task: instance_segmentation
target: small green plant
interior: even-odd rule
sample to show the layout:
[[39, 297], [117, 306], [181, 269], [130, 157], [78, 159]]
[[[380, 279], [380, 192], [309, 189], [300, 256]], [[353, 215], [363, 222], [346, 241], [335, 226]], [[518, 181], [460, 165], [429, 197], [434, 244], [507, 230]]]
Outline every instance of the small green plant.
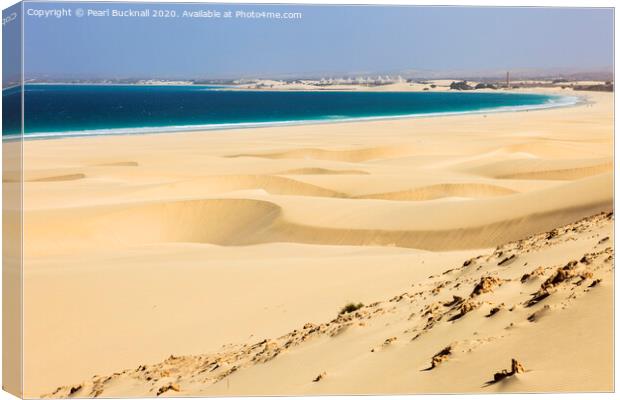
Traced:
[[340, 310], [339, 315], [350, 313], [356, 311], [364, 306], [364, 304], [362, 303], [356, 303], [358, 304], [352, 303], [348, 303]]

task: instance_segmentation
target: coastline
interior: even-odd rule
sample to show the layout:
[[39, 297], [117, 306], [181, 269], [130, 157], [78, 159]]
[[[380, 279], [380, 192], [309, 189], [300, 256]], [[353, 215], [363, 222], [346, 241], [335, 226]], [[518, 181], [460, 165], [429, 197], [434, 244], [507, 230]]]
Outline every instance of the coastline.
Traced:
[[[502, 106], [484, 109], [467, 111], [454, 111], [423, 113], [375, 116], [344, 117], [281, 121], [228, 123], [216, 124], [125, 128], [97, 129], [79, 131], [51, 132], [40, 132], [23, 135], [9, 135], [3, 136], [3, 141], [26, 140], [45, 140], [75, 137], [107, 136], [114, 135], [140, 135], [193, 132], [220, 131], [234, 129], [241, 129], [306, 125], [312, 125], [377, 121], [416, 118], [431, 118], [474, 114], [485, 114], [507, 112], [525, 112], [563, 107], [571, 107], [586, 103], [587, 95], [567, 95], [550, 90], [540, 91], [531, 90], [511, 91], [496, 91], [487, 89], [475, 91], [479, 93], [510, 94], [534, 94], [550, 97], [545, 104], [522, 105], [516, 106]], [[291, 90], [295, 92], [314, 92], [322, 90]], [[457, 95], [468, 92], [455, 91], [450, 93]], [[423, 92], [420, 90], [408, 90], [404, 92]], [[129, 85], [101, 85], [105, 86], [131, 86]], [[365, 92], [356, 88], [355, 92]], [[153, 85], [133, 85], [137, 86], [155, 86]], [[164, 86], [182, 86], [180, 85], [160, 85]], [[240, 89], [222, 89], [238, 91]], [[291, 91], [283, 88], [282, 92]], [[257, 91], [255, 90], [242, 89], [248, 91]]]
[[[347, 302], [382, 303], [389, 310], [394, 296], [428, 289], [427, 300], [440, 305], [454, 294], [466, 298], [479, 277], [500, 273], [509, 283], [488, 293], [480, 307], [455, 323], [445, 320], [419, 342], [411, 341], [409, 314], [419, 309], [382, 314], [381, 320], [356, 321], [334, 337], [327, 335], [296, 347], [294, 352], [282, 349], [274, 360], [231, 373], [222, 380], [205, 386], [204, 394], [353, 394], [356, 382], [365, 393], [428, 393], [442, 381], [452, 382], [446, 391], [565, 391], [612, 387], [611, 364], [599, 360], [614, 345], [605, 335], [586, 341], [578, 363], [570, 364], [566, 358], [585, 328], [607, 333], [612, 314], [607, 300], [613, 292], [613, 279], [602, 269], [593, 272], [603, 282], [575, 302], [563, 304], [557, 294], [533, 309], [517, 304], [517, 312], [502, 311], [496, 320], [485, 316], [493, 305], [524, 300], [512, 295], [535, 292], [552, 271], [587, 252], [604, 251], [597, 242], [613, 235], [613, 222], [594, 223], [580, 235], [565, 238], [549, 248], [528, 247], [512, 262], [498, 266], [507, 255], [494, 254], [497, 247], [613, 209], [613, 93], [588, 93], [589, 103], [568, 108], [432, 117], [226, 130], [226, 135], [206, 135], [199, 131], [179, 134], [96, 136], [24, 141], [25, 236], [25, 297], [29, 312], [25, 320], [27, 396], [38, 396], [92, 377], [159, 363], [174, 355], [170, 362], [204, 354], [222, 355], [227, 348], [282, 336], [311, 322], [317, 325], [333, 319]], [[459, 378], [466, 367], [486, 376], [501, 368], [513, 356], [533, 370], [509, 385], [480, 388], [483, 382]], [[166, 383], [163, 370], [157, 370], [158, 385], [115, 377], [102, 396], [148, 394]], [[453, 341], [473, 345], [430, 374], [421, 372], [433, 354]], [[397, 365], [391, 388], [372, 384], [379, 368]], [[546, 274], [520, 289], [519, 277], [542, 264]], [[479, 271], [459, 269], [466, 261], [479, 256], [489, 257]], [[531, 324], [526, 317], [550, 304], [549, 319]], [[447, 279], [462, 282], [459, 291], [432, 291]], [[188, 383], [181, 383], [181, 394], [199, 393]], [[326, 381], [314, 384], [312, 378], [327, 370]], [[545, 356], [552, 341], [558, 357]], [[413, 363], [396, 356], [400, 353], [417, 357]], [[570, 325], [576, 315], [588, 323]], [[580, 378], [586, 369], [592, 371], [586, 383]], [[566, 327], [566, 335], [558, 337], [557, 326]], [[387, 346], [381, 343], [394, 336], [399, 338]], [[301, 363], [309, 367], [303, 371], [293, 368]], [[183, 379], [198, 371], [187, 370]], [[78, 335], [87, 328], [89, 337]]]

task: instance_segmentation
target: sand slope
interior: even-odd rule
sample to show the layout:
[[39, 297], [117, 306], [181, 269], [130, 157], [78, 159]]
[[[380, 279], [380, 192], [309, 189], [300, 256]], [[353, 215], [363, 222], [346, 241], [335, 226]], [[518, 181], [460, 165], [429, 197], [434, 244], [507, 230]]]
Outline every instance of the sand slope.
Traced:
[[[95, 378], [80, 384], [59, 388], [50, 395], [60, 397], [187, 395], [232, 395], [407, 393], [581, 391], [611, 391], [613, 387], [612, 305], [613, 281], [612, 214], [601, 214], [541, 235], [500, 246], [495, 251], [471, 258], [427, 278], [411, 282], [409, 290], [340, 315], [328, 322], [309, 322], [282, 336], [224, 347], [217, 353], [188, 356], [171, 356], [162, 362]], [[494, 373], [508, 368], [513, 357], [525, 366], [524, 372], [494, 383]]]

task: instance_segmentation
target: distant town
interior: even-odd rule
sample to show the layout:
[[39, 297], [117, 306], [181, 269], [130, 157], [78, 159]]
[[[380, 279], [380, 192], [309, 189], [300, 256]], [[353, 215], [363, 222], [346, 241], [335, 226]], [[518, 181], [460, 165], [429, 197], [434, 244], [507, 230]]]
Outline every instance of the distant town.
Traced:
[[[457, 79], [453, 76], [435, 76], [427, 78], [415, 77], [405, 77], [401, 75], [366, 75], [331, 77], [291, 78], [191, 79], [117, 78], [111, 79], [89, 78], [68, 78], [43, 76], [27, 79], [26, 84], [83, 84], [116, 85], [213, 85], [225, 86], [235, 89], [258, 90], [359, 90], [365, 88], [375, 88], [379, 90], [383, 87], [387, 88], [408, 90], [414, 87], [418, 90], [427, 91], [444, 90], [463, 91], [487, 89], [513, 89], [541, 87], [560, 87], [564, 89], [580, 90], [613, 91], [613, 74], [604, 72], [588, 73], [532, 75], [518, 74], [514, 76], [507, 70], [504, 76], [482, 77], [472, 76], [464, 79], [464, 75]], [[18, 81], [4, 83], [4, 88], [18, 85]]]

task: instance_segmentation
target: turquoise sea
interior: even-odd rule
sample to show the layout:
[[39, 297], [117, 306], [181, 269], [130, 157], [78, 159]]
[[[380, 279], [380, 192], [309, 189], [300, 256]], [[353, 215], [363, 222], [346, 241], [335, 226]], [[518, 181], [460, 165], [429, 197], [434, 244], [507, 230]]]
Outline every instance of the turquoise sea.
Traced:
[[[24, 133], [27, 138], [47, 138], [84, 135], [129, 134], [159, 132], [219, 129], [254, 126], [345, 121], [359, 119], [372, 119], [531, 109], [574, 104], [576, 97], [553, 96], [537, 94], [446, 92], [280, 91], [243, 91], [211, 86], [66, 85], [33, 84], [24, 86]], [[4, 89], [3, 138], [13, 138], [20, 130], [19, 106], [21, 97], [20, 88]]]

